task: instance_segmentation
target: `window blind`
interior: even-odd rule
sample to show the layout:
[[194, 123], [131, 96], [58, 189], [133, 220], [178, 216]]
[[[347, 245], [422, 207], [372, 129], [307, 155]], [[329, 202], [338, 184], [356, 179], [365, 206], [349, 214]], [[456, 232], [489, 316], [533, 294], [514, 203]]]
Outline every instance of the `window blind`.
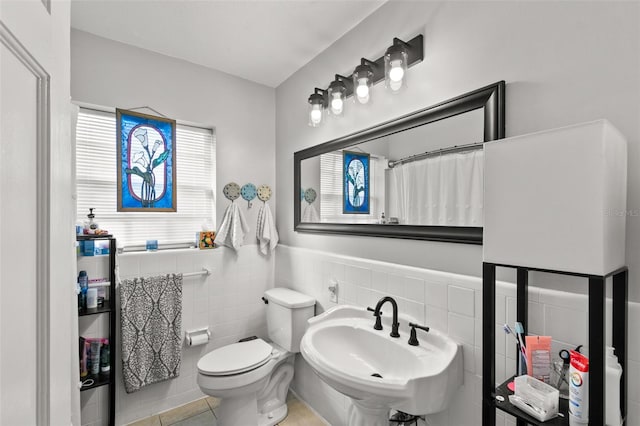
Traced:
[[90, 208], [94, 208], [96, 219], [101, 229], [105, 229], [115, 236], [122, 245], [144, 244], [147, 239], [157, 239], [160, 244], [194, 242], [196, 233], [204, 222], [215, 224], [215, 141], [213, 130], [178, 124], [176, 128], [176, 158], [177, 212], [117, 212], [117, 169], [116, 154], [117, 150], [115, 113], [104, 112], [81, 108], [78, 115], [76, 138], [77, 219], [80, 224], [85, 220]]

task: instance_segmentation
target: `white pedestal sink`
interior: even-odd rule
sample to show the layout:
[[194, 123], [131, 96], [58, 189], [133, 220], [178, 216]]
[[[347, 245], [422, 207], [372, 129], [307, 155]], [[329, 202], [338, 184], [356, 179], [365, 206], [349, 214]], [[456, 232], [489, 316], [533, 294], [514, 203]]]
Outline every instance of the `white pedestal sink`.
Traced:
[[458, 344], [437, 330], [432, 329], [428, 332], [418, 330], [419, 346], [412, 346], [408, 344], [410, 330], [408, 325], [409, 319], [400, 315], [400, 338], [390, 338], [391, 318], [383, 316], [383, 330], [374, 330], [375, 317], [363, 308], [346, 305], [339, 305], [307, 321], [309, 325], [301, 343], [301, 354], [322, 380], [339, 392], [351, 398], [353, 403], [349, 411], [348, 426], [388, 426], [388, 413], [391, 408], [415, 415], [433, 414], [445, 409], [456, 390], [463, 382], [462, 350]]

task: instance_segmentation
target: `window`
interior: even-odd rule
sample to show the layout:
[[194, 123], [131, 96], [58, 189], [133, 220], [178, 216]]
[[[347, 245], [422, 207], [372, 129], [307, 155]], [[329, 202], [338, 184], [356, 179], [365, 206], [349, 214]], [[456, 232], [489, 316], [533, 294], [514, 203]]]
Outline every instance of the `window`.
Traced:
[[144, 244], [147, 239], [156, 239], [162, 244], [194, 242], [196, 232], [200, 231], [204, 221], [215, 225], [215, 140], [213, 130], [178, 124], [176, 128], [176, 153], [177, 213], [117, 212], [117, 202], [116, 121], [114, 113], [104, 112], [81, 108], [77, 119], [76, 141], [77, 219], [80, 224], [85, 220], [90, 208], [95, 208], [96, 219], [101, 229], [106, 229], [118, 239], [119, 245], [131, 245]]
[[343, 214], [343, 151], [334, 151], [320, 155], [320, 216], [321, 222], [373, 223], [377, 223], [384, 209], [385, 202], [384, 187], [384, 170], [386, 166], [386, 158], [371, 154], [370, 161], [370, 214]]

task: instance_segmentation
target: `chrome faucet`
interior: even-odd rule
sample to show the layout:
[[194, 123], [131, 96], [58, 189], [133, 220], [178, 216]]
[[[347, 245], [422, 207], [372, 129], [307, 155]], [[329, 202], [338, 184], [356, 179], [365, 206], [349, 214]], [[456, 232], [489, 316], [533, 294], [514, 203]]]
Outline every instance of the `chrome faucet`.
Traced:
[[373, 314], [376, 318], [376, 322], [373, 329], [379, 330], [383, 329], [381, 322], [381, 314], [380, 310], [383, 304], [387, 302], [391, 302], [393, 311], [392, 324], [392, 330], [389, 336], [396, 338], [400, 337], [398, 330], [399, 326], [398, 317], [398, 309], [396, 301], [390, 296], [386, 296], [379, 300], [377, 303]]

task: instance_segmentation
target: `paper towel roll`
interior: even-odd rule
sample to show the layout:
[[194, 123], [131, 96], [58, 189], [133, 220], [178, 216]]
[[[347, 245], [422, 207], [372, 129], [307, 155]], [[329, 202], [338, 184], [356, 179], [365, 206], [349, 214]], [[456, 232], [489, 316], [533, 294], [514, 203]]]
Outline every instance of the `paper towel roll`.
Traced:
[[209, 339], [209, 334], [205, 331], [205, 332], [189, 333], [188, 332], [186, 337], [187, 345], [188, 346], [195, 346], [202, 345], [208, 343]]

